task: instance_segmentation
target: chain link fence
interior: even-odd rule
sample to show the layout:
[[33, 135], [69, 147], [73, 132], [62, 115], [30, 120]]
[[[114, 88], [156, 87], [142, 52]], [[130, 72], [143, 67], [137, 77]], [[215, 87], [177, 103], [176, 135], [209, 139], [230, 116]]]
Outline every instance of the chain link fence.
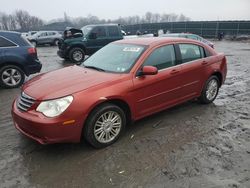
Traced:
[[218, 34], [222, 32], [223, 32], [224, 35], [227, 35], [232, 37], [236, 37], [240, 35], [250, 35], [250, 21], [189, 21], [187, 22], [178, 22], [156, 23], [147, 23], [143, 24], [127, 25], [123, 27], [124, 31], [128, 33], [129, 32], [134, 35], [135, 34], [139, 31], [142, 33], [158, 33], [159, 30], [163, 30], [164, 32], [177, 33], [187, 32], [197, 34], [206, 38], [217, 38]]

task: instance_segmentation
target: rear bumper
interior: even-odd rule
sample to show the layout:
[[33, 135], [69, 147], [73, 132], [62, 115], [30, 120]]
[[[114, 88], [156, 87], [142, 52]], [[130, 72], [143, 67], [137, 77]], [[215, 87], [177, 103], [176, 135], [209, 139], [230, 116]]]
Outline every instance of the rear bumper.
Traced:
[[31, 75], [32, 74], [39, 73], [41, 71], [42, 65], [41, 63], [37, 58], [33, 63], [26, 66], [25, 68], [25, 72], [27, 76]]
[[67, 125], [63, 125], [64, 119], [56, 118], [47, 118], [45, 117], [40, 113], [34, 111], [30, 112], [23, 112], [18, 109], [15, 101], [13, 104], [12, 109], [12, 115], [14, 124], [17, 130], [18, 130], [23, 134], [28, 137], [36, 141], [41, 144], [65, 143], [75, 143], [80, 142], [81, 138], [82, 126], [83, 125], [81, 121], [76, 120], [73, 124]]

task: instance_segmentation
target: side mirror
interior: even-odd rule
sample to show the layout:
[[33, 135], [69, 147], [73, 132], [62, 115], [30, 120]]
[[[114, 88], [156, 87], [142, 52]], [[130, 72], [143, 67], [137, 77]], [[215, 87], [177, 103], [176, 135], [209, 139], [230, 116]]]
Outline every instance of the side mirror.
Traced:
[[90, 33], [89, 38], [90, 39], [97, 39], [97, 33]]
[[158, 73], [158, 69], [156, 67], [152, 66], [143, 66], [141, 71], [139, 73], [138, 71], [138, 76], [149, 75], [156, 75]]

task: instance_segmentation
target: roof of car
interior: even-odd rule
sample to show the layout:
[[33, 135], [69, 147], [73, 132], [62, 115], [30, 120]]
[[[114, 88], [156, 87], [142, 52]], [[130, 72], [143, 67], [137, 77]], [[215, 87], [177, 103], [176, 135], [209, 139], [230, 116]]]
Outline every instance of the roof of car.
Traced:
[[190, 33], [167, 33], [160, 36], [173, 36], [186, 35], [186, 36], [189, 35], [193, 35], [198, 36], [196, 34]]
[[111, 23], [107, 24], [97, 24], [85, 25], [88, 26], [119, 26], [119, 24]]
[[139, 38], [125, 39], [117, 41], [114, 43], [128, 44], [145, 45], [145, 46], [152, 45], [159, 45], [163, 43], [180, 42], [189, 42], [196, 43], [198, 42], [191, 39], [179, 38], [171, 37], [167, 38], [161, 37], [149, 37], [147, 38]]
[[0, 35], [5, 36], [9, 36], [20, 35], [20, 33], [19, 32], [11, 31], [4, 31], [0, 30]]

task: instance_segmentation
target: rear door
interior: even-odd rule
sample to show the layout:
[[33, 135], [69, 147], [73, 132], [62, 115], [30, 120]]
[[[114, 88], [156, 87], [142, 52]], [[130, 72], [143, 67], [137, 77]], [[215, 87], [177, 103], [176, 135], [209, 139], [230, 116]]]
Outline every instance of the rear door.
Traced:
[[153, 113], [161, 110], [178, 102], [181, 95], [180, 91], [181, 89], [181, 79], [179, 76], [181, 71], [181, 67], [176, 64], [176, 57], [175, 52], [174, 45], [165, 45], [167, 46], [162, 46], [155, 49], [151, 51], [149, 55], [144, 62], [142, 66], [150, 65], [151, 66], [155, 66], [159, 70], [158, 74], [150, 76], [145, 76], [135, 77], [133, 80], [134, 84], [134, 88], [133, 95], [137, 117], [142, 117]]
[[195, 96], [199, 95], [199, 93], [203, 85], [204, 79], [203, 79], [205, 74], [206, 74], [205, 70], [205, 66], [207, 62], [205, 58], [205, 55], [203, 47], [195, 44], [190, 44], [185, 43], [181, 44], [178, 44], [178, 48], [181, 59], [182, 71], [180, 77], [181, 75], [182, 85], [182, 90], [183, 98], [186, 99], [192, 98]]

